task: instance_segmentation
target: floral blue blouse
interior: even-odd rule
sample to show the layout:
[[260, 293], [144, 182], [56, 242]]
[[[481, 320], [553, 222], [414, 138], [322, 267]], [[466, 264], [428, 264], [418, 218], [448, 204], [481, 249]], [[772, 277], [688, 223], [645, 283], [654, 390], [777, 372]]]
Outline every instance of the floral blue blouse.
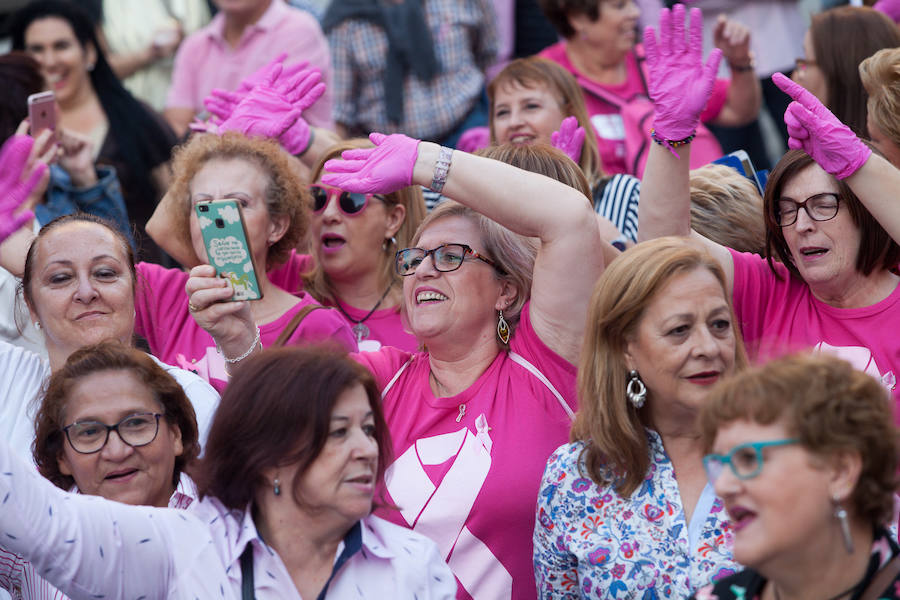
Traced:
[[651, 464], [644, 482], [629, 499], [621, 497], [609, 486], [600, 487], [588, 477], [580, 458], [585, 443], [579, 442], [560, 446], [549, 459], [540, 488], [534, 536], [534, 564], [538, 595], [540, 599], [617, 598], [648, 600], [660, 598], [685, 598], [704, 585], [734, 573], [740, 568], [731, 558], [731, 529], [723, 504], [708, 487], [704, 490], [690, 523], [685, 516], [672, 464], [657, 433], [646, 429], [650, 448]]

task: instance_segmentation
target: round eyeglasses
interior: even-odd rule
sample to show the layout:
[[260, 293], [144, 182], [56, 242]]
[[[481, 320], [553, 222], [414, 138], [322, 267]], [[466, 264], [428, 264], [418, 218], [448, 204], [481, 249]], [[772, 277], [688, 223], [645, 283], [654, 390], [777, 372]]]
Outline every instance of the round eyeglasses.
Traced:
[[761, 442], [756, 442], [741, 444], [733, 448], [726, 455], [712, 454], [706, 455], [702, 460], [710, 483], [715, 484], [727, 464], [736, 477], [743, 480], [750, 479], [759, 475], [763, 467], [764, 461], [762, 450], [769, 447], [776, 447], [799, 443], [799, 439], [792, 438]]
[[832, 219], [837, 215], [839, 208], [839, 199], [837, 195], [832, 193], [822, 193], [809, 197], [802, 204], [786, 198], [779, 199], [776, 206], [775, 219], [779, 226], [784, 227], [794, 224], [798, 217], [799, 210], [802, 208], [813, 221], [826, 221]]
[[402, 276], [409, 276], [414, 274], [418, 266], [423, 262], [425, 258], [431, 255], [435, 269], [441, 272], [450, 272], [459, 269], [468, 256], [474, 259], [480, 260], [491, 266], [503, 275], [503, 270], [492, 260], [480, 254], [467, 245], [452, 243], [442, 245], [429, 250], [414, 247], [400, 250], [396, 253], [395, 268], [397, 273]]
[[348, 216], [355, 216], [363, 211], [367, 206], [371, 199], [381, 199], [378, 195], [349, 192], [344, 191], [337, 188], [328, 188], [317, 185], [311, 185], [310, 190], [313, 201], [313, 213], [319, 213], [324, 211], [330, 199], [336, 196], [338, 197], [338, 206], [341, 212]]
[[133, 447], [145, 446], [153, 442], [157, 436], [161, 414], [148, 412], [129, 415], [114, 425], [110, 425], [97, 421], [79, 421], [67, 426], [62, 429], [73, 449], [77, 452], [83, 454], [90, 454], [98, 452], [103, 449], [108, 441], [110, 432], [115, 431], [124, 443]]

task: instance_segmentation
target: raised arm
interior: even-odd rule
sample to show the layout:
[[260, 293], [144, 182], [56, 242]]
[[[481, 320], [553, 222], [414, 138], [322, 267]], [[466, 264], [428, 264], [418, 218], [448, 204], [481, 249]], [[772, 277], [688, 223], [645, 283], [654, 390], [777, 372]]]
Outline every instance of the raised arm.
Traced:
[[[24, 265], [25, 252], [32, 236], [30, 228], [26, 227], [34, 218], [33, 211], [22, 207], [35, 202], [34, 193], [42, 194], [47, 184], [47, 164], [34, 156], [35, 152], [35, 140], [29, 136], [17, 134], [7, 140], [0, 149], [0, 265], [16, 275], [20, 275]], [[51, 144], [54, 153], [56, 147]], [[44, 142], [48, 139], [45, 133]]]
[[751, 32], [747, 27], [720, 14], [714, 33], [715, 47], [721, 49], [731, 72], [731, 78], [726, 100], [719, 114], [713, 122], [718, 125], [729, 126], [739, 126], [751, 122], [758, 116], [762, 101], [762, 88], [754, 70], [752, 54], [750, 50]]
[[813, 158], [820, 167], [837, 178], [844, 180], [866, 208], [892, 238], [900, 244], [900, 211], [896, 199], [897, 192], [900, 188], [900, 171], [889, 162], [876, 154], [812, 94], [780, 73], [776, 73], [772, 78], [775, 84], [795, 100], [789, 105], [784, 117], [790, 137], [789, 148], [803, 150]]
[[650, 148], [640, 192], [638, 242], [669, 235], [692, 236], [705, 245], [725, 270], [730, 291], [733, 279], [733, 262], [727, 249], [693, 232], [690, 227], [690, 191], [689, 176], [690, 142], [700, 122], [699, 116], [710, 95], [721, 55], [721, 50], [714, 50], [704, 65], [702, 54], [702, 22], [700, 9], [691, 9], [689, 39], [685, 39], [685, 11], [682, 4], [671, 10], [665, 9], [661, 12], [659, 43], [654, 28], [648, 27], [645, 32], [650, 94], [655, 104], [654, 139], [658, 142]]
[[[580, 192], [555, 180], [496, 161], [457, 151], [452, 156], [443, 194], [476, 210], [519, 234], [537, 238], [540, 242], [531, 291], [531, 316], [536, 332], [549, 347], [570, 361], [577, 360], [587, 308], [594, 283], [603, 270], [602, 245], [593, 211]], [[326, 162], [323, 182], [349, 191], [386, 193], [411, 185], [432, 186], [441, 149], [437, 144], [415, 140], [402, 135], [386, 136], [374, 132], [370, 137], [376, 148], [345, 151], [342, 159]]]

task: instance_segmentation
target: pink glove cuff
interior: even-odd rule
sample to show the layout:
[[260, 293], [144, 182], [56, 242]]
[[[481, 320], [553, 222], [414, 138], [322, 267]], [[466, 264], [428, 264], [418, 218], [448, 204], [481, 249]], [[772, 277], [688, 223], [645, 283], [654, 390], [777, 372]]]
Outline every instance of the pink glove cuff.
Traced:
[[834, 174], [837, 178], [842, 180], [848, 178], [861, 168], [867, 161], [872, 154], [872, 150], [864, 144], [859, 144], [863, 147], [858, 150], [850, 161], [845, 166], [842, 170]]

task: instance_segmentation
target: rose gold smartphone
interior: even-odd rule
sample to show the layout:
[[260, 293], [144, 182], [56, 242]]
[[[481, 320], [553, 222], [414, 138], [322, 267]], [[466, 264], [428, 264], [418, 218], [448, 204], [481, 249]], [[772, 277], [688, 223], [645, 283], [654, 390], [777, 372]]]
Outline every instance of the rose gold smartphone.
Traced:
[[29, 115], [31, 137], [36, 137], [39, 133], [45, 129], [55, 130], [56, 126], [56, 118], [55, 95], [53, 91], [48, 91], [30, 95], [27, 100]]

